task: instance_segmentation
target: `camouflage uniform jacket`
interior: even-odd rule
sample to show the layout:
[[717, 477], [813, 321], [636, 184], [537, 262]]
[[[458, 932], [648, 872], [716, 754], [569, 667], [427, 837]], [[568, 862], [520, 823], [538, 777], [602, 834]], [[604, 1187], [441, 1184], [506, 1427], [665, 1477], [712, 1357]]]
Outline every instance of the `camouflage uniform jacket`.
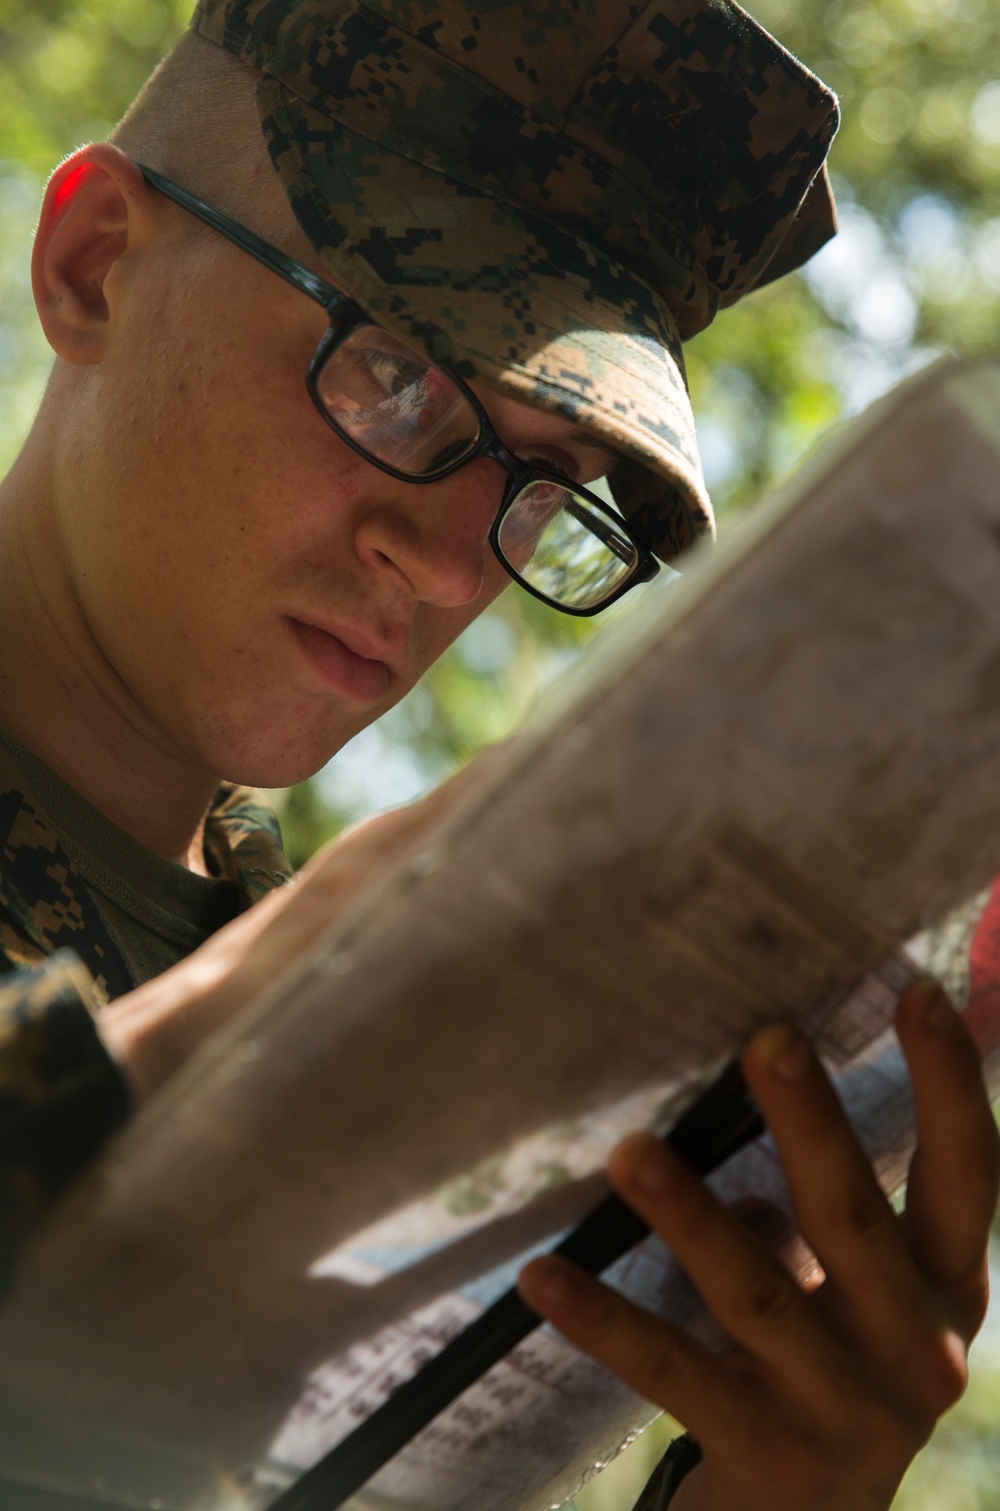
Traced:
[[[18, 1247], [49, 1205], [91, 1160], [130, 1113], [130, 1095], [122, 1073], [103, 1045], [94, 1017], [104, 1003], [132, 989], [133, 984], [86, 885], [14, 763], [0, 749], [0, 1290], [7, 1285]], [[222, 784], [206, 821], [205, 850], [212, 870], [237, 883], [244, 907], [292, 876], [283, 852], [276, 818], [253, 789]]]

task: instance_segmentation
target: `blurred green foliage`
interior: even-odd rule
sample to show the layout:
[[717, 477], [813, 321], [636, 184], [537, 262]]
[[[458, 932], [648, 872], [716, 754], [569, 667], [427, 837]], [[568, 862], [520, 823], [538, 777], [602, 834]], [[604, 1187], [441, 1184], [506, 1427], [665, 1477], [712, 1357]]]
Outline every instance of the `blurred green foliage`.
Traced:
[[[841, 234], [804, 273], [764, 290], [721, 318], [688, 348], [689, 371], [709, 484], [721, 513], [744, 506], [797, 461], [821, 431], [942, 350], [976, 350], [1000, 344], [1000, 0], [757, 0], [753, 13], [840, 93], [845, 121], [830, 160], [841, 209]], [[41, 391], [49, 359], [33, 316], [26, 270], [30, 236], [44, 175], [76, 143], [104, 135], [187, 18], [188, 0], [0, 0], [0, 468], [12, 459]], [[511, 590], [442, 660], [402, 705], [351, 744], [317, 779], [279, 797], [290, 850], [299, 861], [346, 821], [365, 811], [415, 796], [488, 741], [505, 736], [592, 631]], [[1000, 1344], [988, 1330], [972, 1390], [916, 1465], [897, 1501], [901, 1511], [1000, 1511]], [[580, 1511], [623, 1511], [667, 1433], [656, 1428], [578, 1498]]]
[[10, 0], [0, 0], [0, 155], [43, 177], [63, 155], [81, 142], [102, 137], [124, 111], [149, 73], [185, 24], [191, 6], [183, 0], [35, 0], [29, 7]]

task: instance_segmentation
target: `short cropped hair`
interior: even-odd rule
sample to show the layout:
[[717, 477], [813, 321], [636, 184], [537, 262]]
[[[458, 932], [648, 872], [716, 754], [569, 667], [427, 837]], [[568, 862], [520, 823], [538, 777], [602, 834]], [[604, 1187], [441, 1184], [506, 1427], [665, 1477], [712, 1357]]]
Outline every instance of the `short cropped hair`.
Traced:
[[[190, 31], [179, 40], [150, 77], [108, 140], [136, 161], [146, 164], [273, 239], [284, 239], [289, 233], [290, 214], [263, 137], [254, 100], [259, 75], [237, 57]], [[198, 222], [191, 218], [192, 234], [199, 230]]]

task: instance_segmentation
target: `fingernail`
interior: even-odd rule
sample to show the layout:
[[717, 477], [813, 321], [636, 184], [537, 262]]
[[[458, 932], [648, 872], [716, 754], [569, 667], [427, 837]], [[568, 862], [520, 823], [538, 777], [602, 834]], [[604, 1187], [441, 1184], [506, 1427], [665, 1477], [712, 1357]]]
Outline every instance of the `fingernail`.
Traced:
[[919, 979], [907, 987], [903, 997], [913, 1004], [918, 1014], [921, 1026], [929, 1032], [934, 1033], [947, 1029], [953, 1024], [956, 1015], [953, 1007], [940, 982], [930, 975]]
[[572, 1263], [557, 1255], [540, 1256], [526, 1266], [519, 1279], [519, 1288], [523, 1289], [528, 1304], [555, 1305], [567, 1301], [574, 1292], [575, 1271]]
[[782, 1020], [767, 1025], [756, 1034], [751, 1045], [753, 1054], [764, 1063], [772, 1074], [785, 1082], [797, 1082], [805, 1078], [812, 1067], [812, 1053], [808, 1043], [791, 1022]]

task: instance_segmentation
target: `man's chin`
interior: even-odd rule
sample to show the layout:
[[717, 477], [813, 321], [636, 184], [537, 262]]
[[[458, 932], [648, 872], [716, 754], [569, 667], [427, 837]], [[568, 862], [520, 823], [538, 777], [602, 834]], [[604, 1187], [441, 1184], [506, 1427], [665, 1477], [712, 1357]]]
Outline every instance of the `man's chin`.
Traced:
[[[331, 760], [346, 743], [370, 721], [359, 720], [346, 727], [301, 733], [295, 738], [286, 735], [279, 742], [261, 738], [262, 724], [242, 737], [219, 740], [217, 735], [212, 742], [210, 769], [219, 773], [221, 779], [242, 785], [274, 789], [290, 787], [311, 777]], [[273, 727], [280, 727], [276, 719]]]
[[[398, 692], [368, 706], [307, 692], [291, 683], [283, 688], [271, 677], [264, 686], [225, 689], [229, 697], [213, 701], [202, 689], [186, 688], [186, 706], [175, 710], [171, 740], [204, 770], [240, 785], [285, 789], [307, 779], [328, 763], [349, 741], [383, 715], [408, 688], [400, 680]], [[161, 727], [171, 728], [169, 722], [160, 718]]]
[[332, 748], [327, 747], [321, 754], [312, 754], [307, 757], [289, 758], [256, 758], [235, 760], [220, 768], [223, 780], [241, 785], [270, 789], [280, 789], [294, 786], [313, 776], [331, 760], [346, 740]]

